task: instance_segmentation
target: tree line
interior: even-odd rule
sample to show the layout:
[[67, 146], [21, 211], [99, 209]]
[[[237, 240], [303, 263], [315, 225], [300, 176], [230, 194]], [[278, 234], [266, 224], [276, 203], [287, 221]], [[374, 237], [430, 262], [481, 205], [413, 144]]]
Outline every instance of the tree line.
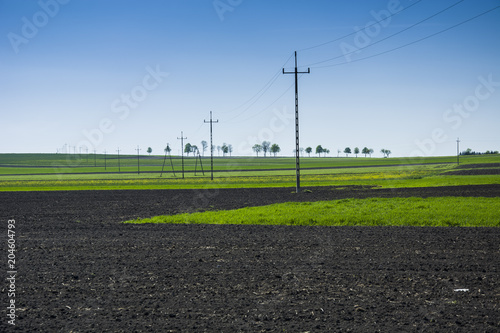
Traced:
[[256, 153], [257, 157], [260, 152], [264, 152], [264, 157], [266, 157], [268, 152], [274, 154], [274, 156], [281, 151], [281, 149], [278, 144], [274, 143], [275, 144], [271, 144], [271, 142], [267, 141], [263, 141], [262, 144], [255, 144], [252, 148], [252, 150]]
[[[370, 158], [374, 151], [372, 148], [365, 147], [360, 151], [359, 147], [355, 147], [352, 151], [350, 147], [346, 147], [343, 151], [346, 155], [347, 158], [350, 154], [354, 153], [357, 158], [360, 153], [365, 155], [365, 157], [370, 154]], [[328, 148], [324, 148], [322, 145], [318, 145], [315, 150], [315, 153], [320, 157], [322, 153], [323, 153], [326, 158], [326, 154], [330, 154], [330, 150]], [[308, 147], [304, 149], [300, 147], [300, 151], [302, 154], [304, 150], [308, 155], [310, 158], [310, 155], [313, 151], [312, 147]], [[390, 150], [386, 149], [382, 149], [381, 152], [384, 156], [385, 157], [390, 157], [388, 156], [392, 153]], [[337, 151], [338, 155], [336, 156], [339, 156], [342, 151], [342, 150], [338, 149]]]
[[[276, 155], [282, 150], [278, 144], [267, 141], [264, 141], [260, 144], [255, 144], [252, 148], [258, 158], [259, 153], [263, 153], [265, 158], [268, 153]], [[367, 155], [371, 156], [375, 151], [371, 148], [365, 147], [361, 150], [356, 146], [352, 151], [350, 147], [346, 147], [343, 151], [346, 155], [346, 157], [353, 153], [357, 158], [360, 153], [367, 157]], [[219, 157], [221, 152], [225, 157], [227, 153], [231, 156], [234, 147], [230, 144], [223, 143], [222, 146], [212, 146], [213, 151], [217, 150]], [[184, 147], [184, 153], [188, 154], [193, 153], [193, 156], [200, 152], [198, 146], [186, 143]], [[315, 151], [319, 158], [323, 153], [325, 157], [330, 153], [330, 149], [325, 148], [321, 145], [317, 145]], [[309, 157], [313, 151], [313, 147], [306, 147], [305, 149], [301, 147], [299, 151], [300, 154], [307, 153]], [[201, 143], [201, 153], [203, 157], [208, 148], [208, 143], [204, 139]], [[392, 152], [387, 149], [381, 149], [381, 152], [386, 159]], [[170, 154], [172, 149], [168, 143], [164, 151], [165, 153]], [[153, 152], [150, 146], [146, 151], [150, 154]], [[472, 154], [468, 151], [462, 153], [463, 155]], [[342, 151], [338, 148], [337, 152], [339, 157], [339, 155]]]

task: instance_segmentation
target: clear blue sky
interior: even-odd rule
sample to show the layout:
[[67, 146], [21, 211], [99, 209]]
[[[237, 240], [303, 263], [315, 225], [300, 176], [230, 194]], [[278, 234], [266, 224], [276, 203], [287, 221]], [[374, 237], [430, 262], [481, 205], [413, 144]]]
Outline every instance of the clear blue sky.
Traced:
[[294, 76], [280, 74], [283, 66], [287, 72], [293, 70], [293, 51], [298, 50], [299, 71], [312, 70], [299, 79], [301, 147], [320, 145], [331, 150], [330, 157], [346, 147], [373, 148], [377, 157], [381, 148], [390, 149], [394, 156], [425, 155], [453, 155], [456, 151], [456, 138], [460, 136], [462, 149], [469, 147], [477, 151], [500, 150], [500, 8], [442, 33], [431, 36], [500, 5], [496, 0], [435, 1], [429, 0], [300, 1], [280, 0], [176, 0], [152, 1], [110, 0], [105, 1], [59, 0], [24, 1], [0, 0], [0, 109], [1, 115], [0, 152], [55, 152], [66, 145], [89, 150], [130, 153], [138, 146], [145, 152], [148, 146], [158, 155], [169, 142], [174, 152], [179, 154], [181, 130], [189, 143], [200, 146], [202, 140], [209, 141], [209, 111], [220, 121], [214, 127], [214, 145], [229, 143], [234, 147], [233, 155], [252, 155], [251, 146], [264, 140], [279, 144], [283, 155], [292, 156], [294, 147]]

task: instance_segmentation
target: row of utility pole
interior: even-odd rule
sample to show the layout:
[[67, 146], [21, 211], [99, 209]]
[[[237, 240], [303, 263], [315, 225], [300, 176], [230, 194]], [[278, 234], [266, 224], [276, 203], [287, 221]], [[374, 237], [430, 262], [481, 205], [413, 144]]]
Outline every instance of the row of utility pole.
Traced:
[[[211, 180], [213, 180], [213, 123], [218, 123], [218, 120], [213, 120], [212, 115], [212, 111], [210, 111], [210, 120], [204, 120], [204, 123], [209, 123], [210, 125], [210, 143], [211, 163]], [[181, 155], [182, 175], [183, 180], [184, 178], [184, 161], [183, 157], [184, 149], [184, 140], [188, 138], [184, 136], [182, 130], [180, 139], [179, 137], [176, 139], [181, 140]]]
[[[299, 111], [298, 78], [298, 74], [310, 74], [310, 68], [305, 71], [298, 71], [297, 52], [294, 52], [295, 60], [295, 66], [294, 71], [287, 72], [283, 67], [282, 72], [284, 74], [294, 74], [295, 82], [295, 147], [296, 157], [295, 155], [296, 173], [296, 193], [300, 193], [300, 148], [299, 137], [300, 139], [299, 130]], [[210, 142], [211, 164], [211, 180], [213, 180], [213, 124], [220, 122], [217, 120], [213, 120], [212, 115], [212, 111], [210, 111], [210, 120], [204, 120], [204, 123], [210, 123]], [[182, 178], [184, 178], [184, 140], [188, 138], [184, 136], [181, 130], [181, 136], [176, 139], [181, 140], [181, 148]], [[138, 145], [137, 150], [138, 175], [140, 173], [139, 154], [140, 150]], [[459, 164], [459, 145], [460, 141], [457, 137], [457, 164]], [[120, 151], [119, 147], [117, 151], [118, 155], [118, 167], [120, 172]], [[105, 153], [105, 161], [106, 159], [106, 150]], [[106, 168], [106, 160], [105, 162], [105, 170]], [[200, 161], [201, 163], [201, 156]], [[163, 166], [162, 171], [163, 173]]]
[[[295, 78], [295, 129], [296, 163], [296, 193], [300, 193], [300, 162], [299, 123], [298, 83], [298, 74], [310, 74], [310, 68], [308, 68], [307, 72], [302, 72], [298, 71], [297, 53], [296, 50], [294, 54], [295, 58], [295, 67], [293, 72], [286, 72], [283, 67], [282, 74], [294, 74]], [[218, 123], [218, 120], [213, 120], [212, 115], [212, 111], [210, 111], [210, 120], [204, 120], [204, 123], [210, 123], [210, 141], [211, 163], [211, 180], [213, 180], [213, 123]], [[183, 132], [181, 132], [181, 137], [176, 139], [181, 140], [182, 168], [182, 178], [184, 178], [183, 148], [184, 148], [183, 140], [188, 138], [183, 136]]]
[[[295, 78], [295, 126], [296, 166], [296, 193], [300, 193], [300, 158], [299, 151], [300, 153], [299, 136], [299, 124], [298, 101], [298, 74], [310, 74], [310, 69], [308, 68], [307, 72], [299, 72], [297, 62], [297, 53], [295, 50], [295, 66], [294, 71], [286, 72], [284, 67], [282, 73], [285, 74], [294, 74]], [[213, 120], [212, 115], [212, 111], [210, 111], [210, 120], [204, 120], [204, 123], [210, 123], [210, 142], [211, 164], [211, 180], [213, 180], [213, 147], [213, 124], [220, 122], [217, 120]], [[181, 130], [181, 136], [176, 139], [181, 140], [181, 152], [182, 174], [182, 178], [184, 178], [184, 141], [186, 138]], [[141, 150], [138, 145], [136, 149], [137, 153], [137, 160], [138, 174], [140, 174], [140, 152]], [[116, 150], [118, 157], [118, 166], [119, 172], [121, 172], [120, 161], [120, 147]], [[105, 159], [104, 165], [106, 171], [107, 167], [106, 159], [107, 155], [107, 151], [104, 151]], [[94, 151], [94, 164], [96, 165], [95, 149]], [[75, 152], [77, 147], [73, 147]], [[201, 163], [201, 156], [200, 161]]]

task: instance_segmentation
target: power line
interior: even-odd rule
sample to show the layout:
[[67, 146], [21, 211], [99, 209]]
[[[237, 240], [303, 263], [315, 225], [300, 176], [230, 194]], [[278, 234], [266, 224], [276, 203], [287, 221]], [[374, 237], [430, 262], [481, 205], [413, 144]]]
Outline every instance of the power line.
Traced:
[[[271, 107], [287, 93], [294, 85], [293, 82], [282, 94], [271, 103], [264, 108], [262, 110], [255, 114], [238, 122], [245, 122], [261, 114], [266, 111]], [[300, 78], [302, 75], [298, 77]]]
[[[399, 14], [408, 9], [421, 2], [423, 0], [418, 0], [412, 4], [407, 7], [406, 7], [401, 10], [373, 23], [365, 26], [365, 29], [371, 27], [380, 23], [390, 18]], [[343, 39], [350, 36], [354, 35], [358, 33], [359, 32], [355, 31], [353, 32], [329, 41], [313, 46], [305, 48], [298, 50], [299, 51], [304, 51], [320, 47]]]
[[279, 74], [281, 74], [281, 70], [280, 72], [276, 74], [276, 75], [273, 79], [272, 83], [262, 92], [258, 98], [253, 101], [250, 105], [233, 117], [228, 119], [228, 121], [230, 121], [240, 116], [251, 108], [270, 88], [279, 77]]
[[307, 65], [312, 66], [323, 63], [327, 62], [353, 54], [370, 47], [378, 44], [382, 42], [398, 35], [433, 18], [447, 11], [461, 3], [466, 0], [460, 0], [452, 5], [426, 18], [400, 31], [381, 39], [370, 44], [366, 46], [358, 48], [354, 51], [349, 52], [335, 57], [314, 63]]
[[[229, 113], [235, 111], [239, 109], [250, 102], [255, 98], [264, 90], [268, 90], [276, 80], [276, 78], [280, 76], [281, 72], [281, 68], [285, 66], [290, 60], [293, 56], [293, 54], [288, 57], [288, 58], [280, 68], [259, 91], [255, 94], [249, 99], [237, 107], [236, 107], [231, 110], [226, 112], [221, 112], [224, 113]], [[253, 105], [256, 102], [254, 101]]]
[[500, 5], [473, 17], [454, 25], [440, 31], [427, 36], [416, 40], [406, 44], [369, 56], [362, 58], [352, 60], [330, 65], [311, 67], [314, 68], [323, 68], [332, 67], [349, 64], [349, 63], [356, 62], [376, 57], [385, 54], [398, 50], [403, 48], [420, 42], [433, 37], [440, 34], [448, 31], [464, 24], [476, 19], [493, 11], [500, 8]]
[[257, 103], [262, 97], [274, 84], [280, 76], [281, 72], [281, 68], [285, 66], [293, 56], [293, 53], [284, 63], [281, 67], [261, 89], [248, 100], [237, 107], [232, 109], [231, 111], [223, 112], [221, 113], [230, 113], [235, 111], [241, 108], [250, 103], [245, 109], [239, 112], [233, 117], [226, 120], [225, 122], [233, 120], [239, 117], [247, 111]]

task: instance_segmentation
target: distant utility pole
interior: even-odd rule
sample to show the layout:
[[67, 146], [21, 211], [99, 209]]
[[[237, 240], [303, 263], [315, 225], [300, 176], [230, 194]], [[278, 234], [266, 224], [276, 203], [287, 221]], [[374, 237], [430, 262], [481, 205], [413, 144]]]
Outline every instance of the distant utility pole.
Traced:
[[459, 165], [459, 155], [460, 157], [459, 150], [459, 145], [460, 141], [458, 137], [456, 141], [457, 143], [457, 165]]
[[310, 74], [310, 67], [307, 72], [298, 72], [297, 59], [297, 53], [295, 50], [295, 70], [292, 72], [285, 72], [285, 70], [283, 67], [283, 74], [295, 74], [295, 135], [295, 139], [296, 147], [295, 151], [296, 155], [296, 193], [300, 193], [300, 156], [299, 133], [299, 124], [298, 101], [298, 74]]
[[204, 123], [210, 123], [210, 138], [211, 156], [211, 179], [213, 182], [213, 151], [212, 128], [212, 124], [214, 123], [218, 123], [218, 120], [212, 120], [212, 111], [210, 111], [210, 121], [204, 120]]
[[181, 155], [182, 171], [182, 177], [184, 180], [184, 164], [183, 157], [184, 147], [183, 140], [186, 139], [187, 139], [187, 137], [183, 137], [183, 133], [181, 130], [181, 137], [179, 138], [180, 137], [176, 138], [179, 140], [180, 138], [181, 142]]
[[120, 149], [119, 148], [117, 149], [118, 155], [118, 163], [119, 173], [120, 171]]
[[140, 174], [140, 170], [139, 159], [139, 153], [141, 149], [140, 150], [138, 145], [136, 150], [137, 152], [137, 160], [138, 170], [138, 174]]

